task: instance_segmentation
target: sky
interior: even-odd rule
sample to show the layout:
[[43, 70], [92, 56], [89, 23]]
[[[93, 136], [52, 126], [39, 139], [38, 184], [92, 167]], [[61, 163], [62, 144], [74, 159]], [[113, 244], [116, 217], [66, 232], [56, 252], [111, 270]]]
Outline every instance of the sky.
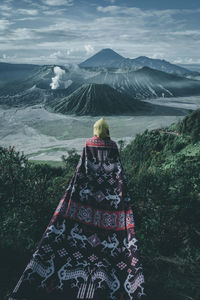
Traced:
[[0, 0], [0, 62], [7, 62], [43, 64], [57, 64], [80, 63], [94, 54], [104, 48], [110, 48], [125, 57], [134, 58], [141, 56], [163, 59], [179, 64], [200, 64], [200, 0], [195, 0]]

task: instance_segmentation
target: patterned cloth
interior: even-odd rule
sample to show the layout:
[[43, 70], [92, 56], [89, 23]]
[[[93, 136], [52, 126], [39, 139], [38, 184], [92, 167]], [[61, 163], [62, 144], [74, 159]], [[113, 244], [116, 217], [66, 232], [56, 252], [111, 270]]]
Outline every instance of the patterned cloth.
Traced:
[[16, 286], [9, 300], [34, 300], [43, 299], [62, 300], [85, 299], [104, 300], [108, 299], [119, 300], [145, 299], [143, 269], [139, 257], [137, 242], [134, 230], [135, 226], [133, 213], [130, 203], [130, 197], [127, 189], [126, 178], [120, 161], [118, 147], [109, 137], [104, 139], [94, 136], [86, 141], [76, 170], [63, 197], [60, 201], [37, 247]]

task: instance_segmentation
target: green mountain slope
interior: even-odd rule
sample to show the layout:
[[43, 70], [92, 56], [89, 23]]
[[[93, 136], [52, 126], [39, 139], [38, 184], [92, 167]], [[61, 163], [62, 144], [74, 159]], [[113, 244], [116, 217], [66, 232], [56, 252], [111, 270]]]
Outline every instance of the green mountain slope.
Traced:
[[126, 173], [134, 210], [137, 232], [142, 257], [144, 257], [146, 274], [149, 286], [149, 293], [153, 297], [149, 299], [172, 299], [177, 300], [192, 299], [196, 300], [200, 298], [199, 286], [200, 282], [200, 217], [200, 136], [193, 133], [199, 128], [200, 120], [200, 109], [188, 115], [181, 121], [168, 127], [150, 131], [146, 130], [143, 134], [138, 134], [133, 142], [123, 149], [121, 156]]

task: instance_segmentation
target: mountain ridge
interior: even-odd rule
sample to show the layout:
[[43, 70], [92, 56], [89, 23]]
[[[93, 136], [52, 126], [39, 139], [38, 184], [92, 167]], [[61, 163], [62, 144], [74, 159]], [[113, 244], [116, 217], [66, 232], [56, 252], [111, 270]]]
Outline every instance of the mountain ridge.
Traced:
[[[137, 100], [142, 100], [155, 98], [176, 97], [200, 95], [200, 80], [195, 80], [189, 76], [188, 78], [179, 74], [156, 69], [151, 64], [152, 62], [157, 63], [157, 67], [161, 64], [166, 64], [176, 68], [177, 66], [171, 64], [164, 60], [152, 59], [145, 56], [140, 56], [135, 59], [126, 58], [109, 48], [106, 48], [97, 53], [87, 60], [96, 66], [100, 64], [102, 67], [89, 68], [62, 66], [53, 64], [49, 65], [35, 65], [0, 63], [0, 104], [11, 106], [28, 106], [40, 103], [51, 103], [58, 102], [78, 91], [79, 97], [83, 98], [79, 92], [84, 90], [80, 87], [86, 84], [93, 84], [92, 90], [94, 89], [94, 85], [98, 84], [105, 87], [105, 94], [102, 90], [102, 100], [104, 95], [107, 100], [115, 94], [117, 99], [124, 98], [124, 103], [128, 103], [130, 99]], [[11, 76], [9, 81], [4, 80], [5, 74], [4, 69], [7, 69], [7, 77]], [[108, 91], [108, 85], [116, 91]], [[136, 67], [128, 67], [134, 62]], [[116, 107], [112, 109], [116, 112]], [[105, 67], [110, 64], [111, 67]]]
[[191, 95], [195, 95], [200, 94], [200, 82], [182, 77], [181, 77], [176, 74], [171, 74], [150, 68], [145, 66], [135, 71], [123, 72], [115, 72], [108, 70], [103, 70], [95, 76], [88, 79], [87, 82], [90, 83], [108, 84], [119, 91], [124, 92], [135, 98], [140, 100], [154, 97], [170, 97]]
[[101, 68], [105, 67], [109, 68], [136, 69], [146, 66], [162, 71], [169, 73], [176, 73], [180, 75], [186, 74], [189, 73], [193, 73], [193, 71], [189, 70], [189, 69], [178, 66], [167, 61], [163, 59], [156, 59], [150, 58], [146, 56], [140, 56], [136, 58], [130, 59], [132, 58], [126, 58], [120, 55], [116, 52], [110, 48], [106, 48], [101, 50], [83, 62], [79, 64], [79, 67], [84, 68]]

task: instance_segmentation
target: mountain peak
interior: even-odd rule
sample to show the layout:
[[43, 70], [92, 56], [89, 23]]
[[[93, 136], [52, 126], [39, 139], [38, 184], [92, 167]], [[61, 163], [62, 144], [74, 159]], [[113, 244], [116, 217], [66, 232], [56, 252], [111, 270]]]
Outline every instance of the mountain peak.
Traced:
[[140, 56], [135, 59], [136, 60], [147, 59], [151, 59], [149, 57], [145, 56]]
[[109, 48], [106, 48], [101, 50], [91, 57], [79, 65], [80, 67], [84, 67], [88, 68], [94, 67], [92, 68], [99, 67], [110, 66], [114, 63], [118, 63], [124, 59], [124, 57], [120, 55], [116, 52], [113, 50]]
[[115, 55], [116, 54], [122, 57], [122, 56], [117, 53], [117, 52], [110, 48], [105, 48], [101, 50], [96, 54], [103, 52], [104, 53], [111, 53]]

